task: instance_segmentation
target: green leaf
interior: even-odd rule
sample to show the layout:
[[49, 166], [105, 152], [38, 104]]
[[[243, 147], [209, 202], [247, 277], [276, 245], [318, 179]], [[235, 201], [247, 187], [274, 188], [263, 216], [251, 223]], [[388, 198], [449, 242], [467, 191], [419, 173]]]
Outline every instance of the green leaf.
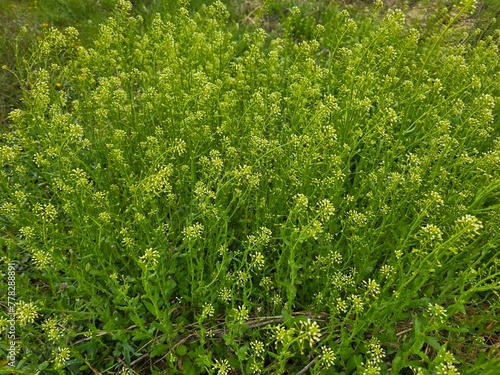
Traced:
[[449, 313], [453, 315], [453, 314], [457, 312], [461, 312], [462, 314], [466, 314], [466, 312], [465, 307], [463, 303], [457, 301], [456, 303], [451, 306], [447, 309]]
[[195, 349], [189, 352], [189, 356], [194, 360], [197, 365], [198, 366], [202, 368], [207, 368], [211, 366], [212, 361], [211, 359], [213, 355], [212, 356], [212, 351], [206, 350], [205, 349], [202, 345], [197, 345]]
[[[187, 375], [197, 375], [199, 374], [199, 370], [198, 372], [197, 369], [189, 359], [185, 360], [187, 361], [183, 361], [183, 373]], [[183, 359], [186, 359], [188, 357], [183, 357]]]
[[150, 356], [151, 358], [165, 354], [170, 350], [171, 346], [166, 344], [162, 344], [155, 346], [151, 352], [150, 351]]
[[286, 323], [291, 319], [291, 315], [289, 311], [284, 308], [281, 311], [282, 319], [283, 317], [283, 322]]
[[124, 348], [131, 353], [136, 354], [135, 349], [127, 342], [123, 342], [122, 344], [123, 348]]
[[483, 352], [479, 352], [479, 353], [474, 364], [475, 366], [479, 366], [485, 364], [487, 361], [486, 354]]
[[124, 329], [119, 329], [114, 332], [113, 337], [114, 339], [122, 342], [126, 342], [127, 341], [127, 337], [128, 331], [127, 331]]
[[134, 329], [132, 333], [133, 337], [133, 341], [137, 341], [146, 339], [150, 340], [152, 336], [150, 333], [146, 332], [144, 332], [138, 329]]
[[464, 327], [462, 328], [458, 327], [454, 327], [446, 324], [441, 324], [439, 328], [444, 329], [450, 332], [461, 333], [465, 333], [469, 332], [469, 329]]
[[424, 331], [427, 323], [426, 319], [418, 315], [414, 315], [413, 320], [414, 325], [414, 329], [415, 335], [417, 335]]
[[144, 300], [143, 303], [146, 307], [153, 315], [153, 316], [157, 317], [157, 311], [156, 306], [151, 303], [151, 302]]
[[140, 327], [144, 327], [144, 322], [142, 318], [138, 316], [136, 312], [131, 312], [129, 315], [130, 319], [138, 326]]
[[363, 357], [360, 355], [355, 355], [351, 357], [350, 358], [347, 362], [346, 369], [350, 372], [357, 369], [359, 370], [363, 362]]
[[225, 344], [232, 347], [236, 345], [236, 343], [232, 335], [228, 334], [223, 334], [221, 335], [224, 340]]
[[185, 345], [181, 345], [176, 348], [176, 353], [181, 356], [183, 356], [187, 353], [188, 349]]
[[424, 334], [420, 333], [415, 335], [414, 342], [410, 349], [409, 348], [409, 353], [414, 354], [421, 356], [422, 352], [421, 353], [421, 349], [424, 343], [425, 343], [426, 337]]
[[236, 354], [239, 360], [242, 362], [246, 359], [246, 354], [248, 350], [248, 345], [245, 345], [241, 347], [236, 351]]
[[51, 364], [47, 361], [46, 361], [42, 363], [36, 368], [41, 371], [42, 370], [43, 370], [49, 366], [47, 365]]
[[237, 361], [239, 360], [234, 357], [230, 357], [229, 359], [228, 357], [228, 361], [232, 368], [233, 367], [235, 369], [239, 369], [240, 367], [240, 363]]
[[401, 353], [396, 356], [392, 362], [392, 369], [391, 373], [398, 374], [400, 373], [402, 369], [412, 367], [418, 367], [422, 365], [421, 361], [417, 360], [412, 361], [408, 361], [406, 357], [404, 357]]
[[[130, 353], [134, 351], [133, 350], [128, 343], [122, 343], [123, 345], [123, 353], [125, 358], [125, 362], [129, 367], [131, 362], [130, 357]], [[132, 350], [129, 350], [129, 348], [132, 349]]]
[[173, 279], [169, 279], [165, 284], [163, 287], [164, 288], [164, 292], [168, 294], [168, 295], [174, 290], [177, 285], [177, 284]]
[[395, 357], [392, 362], [392, 368], [394, 373], [399, 373], [400, 371], [404, 366], [405, 361], [404, 360], [405, 357], [404, 357], [403, 353], [399, 352]]
[[165, 333], [169, 333], [171, 330], [171, 323], [168, 321], [166, 325], [159, 322], [154, 322], [150, 325], [153, 327], [157, 330], [162, 332]]
[[435, 337], [429, 336], [427, 336], [425, 340], [425, 342], [436, 350], [439, 351], [441, 347], [441, 346]]

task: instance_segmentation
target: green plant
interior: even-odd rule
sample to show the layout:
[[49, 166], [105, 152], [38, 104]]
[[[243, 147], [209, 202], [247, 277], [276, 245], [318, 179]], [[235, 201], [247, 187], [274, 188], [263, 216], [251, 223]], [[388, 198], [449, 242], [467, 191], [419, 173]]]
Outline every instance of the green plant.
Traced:
[[499, 365], [498, 353], [486, 335], [498, 331], [498, 318], [499, 140], [498, 106], [499, 88], [498, 33], [473, 43], [464, 42], [453, 27], [473, 9], [470, 1], [456, 6], [440, 28], [421, 39], [419, 30], [407, 25], [403, 11], [373, 7], [370, 16], [357, 21], [332, 5], [319, 24], [302, 18], [300, 7], [290, 7], [280, 37], [272, 37], [263, 29], [248, 29], [237, 39], [228, 25], [230, 14], [220, 1], [191, 14], [183, 1], [171, 13], [157, 14], [149, 21], [131, 14], [131, 3], [118, 1], [112, 17], [101, 25], [91, 48], [79, 45], [76, 28], [51, 29], [25, 64], [28, 87], [25, 91], [25, 108], [10, 112], [10, 130], [2, 135], [0, 185], [0, 222], [5, 265], [15, 263], [18, 295], [19, 373], [212, 373], [389, 373], [442, 373], [492, 371]]

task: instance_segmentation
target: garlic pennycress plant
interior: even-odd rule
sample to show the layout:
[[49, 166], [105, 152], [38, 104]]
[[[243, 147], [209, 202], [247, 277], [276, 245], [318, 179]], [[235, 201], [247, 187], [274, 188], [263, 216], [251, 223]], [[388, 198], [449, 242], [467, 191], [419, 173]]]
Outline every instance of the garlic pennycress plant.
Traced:
[[432, 32], [406, 18], [404, 11], [384, 8], [381, 1], [360, 18], [330, 5], [318, 22], [298, 7], [289, 9], [279, 31], [257, 27], [236, 31], [225, 6], [219, 0], [191, 14], [182, 0], [174, 12], [155, 15], [150, 21], [133, 15], [131, 2], [118, 0], [113, 17], [102, 24], [92, 46], [79, 46], [77, 29], [50, 29], [24, 67], [27, 75], [24, 106], [9, 113], [10, 129], [2, 134], [0, 182], [0, 224], [2, 228], [3, 265], [13, 261], [17, 268], [18, 373], [124, 373], [213, 374], [251, 373], [272, 374], [304, 373], [321, 374], [472, 373], [498, 364], [486, 329], [498, 316], [500, 147], [498, 109], [500, 83], [498, 33], [480, 40], [467, 39], [472, 31], [463, 27], [476, 2], [459, 1], [445, 14], [437, 8]]

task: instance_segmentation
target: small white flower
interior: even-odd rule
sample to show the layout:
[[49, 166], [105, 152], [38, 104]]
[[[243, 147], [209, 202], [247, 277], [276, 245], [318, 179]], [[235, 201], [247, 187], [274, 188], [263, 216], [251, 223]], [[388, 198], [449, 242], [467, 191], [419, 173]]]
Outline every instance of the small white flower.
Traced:
[[208, 302], [204, 302], [206, 303], [203, 305], [202, 315], [201, 313], [202, 319], [204, 319], [207, 317], [212, 317], [215, 312], [215, 310], [212, 304]]
[[70, 358], [70, 352], [69, 348], [65, 347], [67, 348], [58, 348], [56, 352], [55, 358], [54, 360], [56, 369], [57, 368], [62, 368]]
[[304, 336], [298, 339], [302, 342], [305, 337], [309, 342], [311, 346], [313, 346], [315, 342], [319, 342], [321, 338], [320, 328], [318, 324], [310, 319], [307, 319], [307, 321], [300, 321], [300, 329], [301, 335], [303, 335]]
[[463, 228], [466, 232], [468, 234], [472, 236], [480, 234], [479, 233], [480, 229], [484, 228], [483, 227], [482, 222], [474, 216], [469, 214], [466, 214], [466, 215], [457, 220], [458, 225]]
[[232, 369], [227, 359], [221, 359], [220, 362], [217, 358], [214, 363], [213, 368], [214, 370], [218, 370], [217, 374], [220, 375], [228, 375], [231, 370]]
[[322, 347], [322, 352], [319, 358], [320, 363], [323, 367], [327, 368], [332, 367], [336, 358], [336, 357], [333, 351], [330, 347]]
[[139, 263], [141, 263], [147, 269], [152, 270], [156, 269], [160, 255], [158, 251], [151, 248], [150, 248], [145, 251], [144, 255], [139, 258]]

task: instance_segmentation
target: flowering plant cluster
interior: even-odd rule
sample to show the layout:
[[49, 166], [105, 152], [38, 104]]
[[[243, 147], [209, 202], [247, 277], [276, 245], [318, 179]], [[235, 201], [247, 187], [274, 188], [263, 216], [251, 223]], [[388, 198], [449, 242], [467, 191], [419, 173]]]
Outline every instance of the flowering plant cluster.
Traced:
[[19, 357], [19, 371], [66, 373], [270, 374], [307, 373], [319, 374], [443, 373], [483, 370], [495, 365], [495, 346], [486, 330], [499, 314], [500, 150], [498, 33], [482, 37], [467, 23], [476, 1], [459, 1], [447, 12], [435, 8], [429, 26], [379, 2], [357, 16], [330, 4], [318, 20], [297, 6], [286, 11], [279, 26], [263, 22], [273, 14], [273, 7], [260, 9], [263, 23], [238, 29], [220, 0], [191, 14], [186, 1], [178, 1], [172, 11], [146, 18], [134, 15], [131, 2], [117, 0], [113, 16], [102, 25], [91, 46], [79, 46], [77, 29], [50, 29], [30, 60], [25, 60], [26, 84], [24, 106], [9, 113], [10, 128], [0, 135], [0, 223], [5, 259], [17, 263]]

